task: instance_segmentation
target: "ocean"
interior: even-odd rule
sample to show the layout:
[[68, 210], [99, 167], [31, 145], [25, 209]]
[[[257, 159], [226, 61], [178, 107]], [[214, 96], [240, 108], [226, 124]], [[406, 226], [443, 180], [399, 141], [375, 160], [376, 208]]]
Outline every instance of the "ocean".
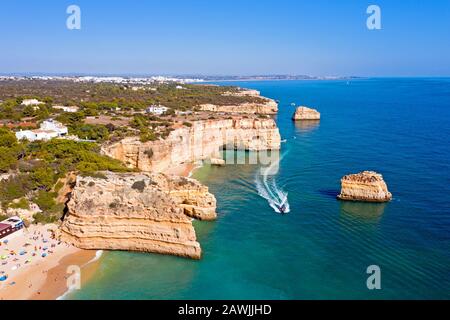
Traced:
[[[283, 140], [280, 161], [268, 184], [285, 196], [291, 212], [284, 215], [278, 214], [261, 194], [261, 166], [246, 164], [217, 167], [205, 166], [195, 172], [193, 177], [208, 185], [218, 200], [218, 220], [214, 222], [193, 222], [204, 253], [201, 261], [151, 254], [120, 252], [104, 253], [93, 280], [83, 286], [81, 290], [68, 295], [65, 299], [450, 299], [450, 78], [377, 78], [371, 79], [320, 81], [273, 81], [224, 83], [260, 90], [263, 95], [280, 101], [277, 121]], [[389, 204], [343, 202], [336, 200], [342, 175], [372, 169], [383, 175], [394, 198]], [[316, 108], [322, 113], [322, 121], [313, 123], [294, 123], [291, 119], [294, 109], [292, 103]], [[367, 268], [373, 265], [380, 267], [381, 290], [369, 290], [367, 286]]]

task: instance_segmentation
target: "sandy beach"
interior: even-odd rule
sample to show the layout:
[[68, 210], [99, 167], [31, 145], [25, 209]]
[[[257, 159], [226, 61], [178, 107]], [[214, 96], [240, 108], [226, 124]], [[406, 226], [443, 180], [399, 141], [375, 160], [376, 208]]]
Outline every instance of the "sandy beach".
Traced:
[[202, 165], [200, 161], [199, 163], [191, 163], [183, 164], [176, 166], [173, 167], [165, 171], [164, 172], [164, 173], [186, 177], [190, 177], [194, 171]]
[[57, 227], [56, 225], [32, 225], [20, 234], [6, 241], [2, 240], [0, 247], [0, 277], [7, 278], [0, 282], [0, 300], [15, 300], [38, 299], [53, 300], [64, 294], [67, 290], [67, 268], [73, 264], [82, 268], [81, 279], [82, 283], [90, 277], [94, 263], [89, 272], [85, 272], [88, 263], [96, 258], [96, 251], [81, 250], [52, 238], [53, 232]]

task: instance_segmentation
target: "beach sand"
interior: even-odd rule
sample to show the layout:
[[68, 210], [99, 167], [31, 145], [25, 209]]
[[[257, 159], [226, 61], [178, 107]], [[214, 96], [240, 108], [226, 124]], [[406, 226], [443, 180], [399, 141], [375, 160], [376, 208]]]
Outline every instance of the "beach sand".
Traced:
[[4, 281], [0, 282], [0, 300], [13, 300], [44, 299], [53, 300], [64, 294], [67, 290], [67, 268], [72, 265], [76, 265], [81, 267], [81, 279], [83, 284], [83, 278], [89, 278], [92, 273], [92, 267], [87, 268], [86, 264], [91, 261], [96, 257], [96, 251], [81, 250], [65, 243], [52, 239], [53, 230], [58, 227], [55, 225], [32, 225], [24, 231], [23, 235], [12, 237], [6, 245], [3, 241], [0, 247], [0, 273], [9, 277]]
[[164, 173], [186, 177], [190, 177], [193, 171], [201, 166], [201, 163], [186, 163], [188, 164], [183, 164], [176, 166], [173, 167], [165, 171], [164, 172]]

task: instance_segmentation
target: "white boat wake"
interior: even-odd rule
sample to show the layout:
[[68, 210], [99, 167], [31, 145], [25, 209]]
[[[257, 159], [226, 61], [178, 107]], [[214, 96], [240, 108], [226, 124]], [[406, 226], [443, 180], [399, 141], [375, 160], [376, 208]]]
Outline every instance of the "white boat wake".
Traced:
[[255, 180], [258, 193], [262, 198], [266, 199], [275, 212], [280, 213], [290, 213], [290, 206], [288, 200], [288, 193], [283, 190], [277, 184], [275, 175], [278, 170], [278, 166], [283, 156], [279, 160], [273, 163], [268, 167], [263, 169], [259, 174], [257, 173]]

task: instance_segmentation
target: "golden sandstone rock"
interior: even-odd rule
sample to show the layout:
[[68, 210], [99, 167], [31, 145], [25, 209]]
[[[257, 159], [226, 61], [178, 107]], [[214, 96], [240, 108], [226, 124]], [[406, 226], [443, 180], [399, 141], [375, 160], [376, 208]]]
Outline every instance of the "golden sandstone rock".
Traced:
[[[259, 103], [250, 102], [236, 105], [226, 105], [204, 104], [199, 106], [199, 110], [204, 111], [224, 113], [230, 113], [253, 114], [270, 114], [275, 115], [278, 111], [278, 104], [273, 100], [268, 98], [262, 97], [258, 97], [265, 102]], [[246, 96], [244, 95], [252, 96], [256, 96], [260, 93], [256, 91], [244, 91], [240, 94], [232, 94], [238, 96]]]
[[202, 160], [209, 160], [217, 157], [224, 145], [231, 149], [236, 149], [254, 151], [279, 150], [281, 145], [280, 133], [274, 120], [270, 119], [235, 117], [231, 119], [194, 121], [192, 127], [184, 127], [176, 129], [164, 140], [152, 141], [142, 143], [139, 138], [129, 137], [113, 144], [102, 146], [102, 153], [125, 163], [128, 167], [150, 172], [163, 172], [174, 166], [187, 163], [192, 163]]
[[360, 173], [344, 176], [341, 181], [341, 192], [338, 198], [342, 200], [374, 202], [386, 202], [392, 200], [392, 194], [388, 190], [387, 186], [381, 174], [371, 171], [365, 171]]
[[143, 173], [126, 173], [122, 174], [104, 173], [104, 177], [78, 177], [68, 205], [68, 211], [60, 229], [60, 238], [82, 249], [124, 250], [150, 252], [174, 255], [196, 259], [201, 258], [201, 249], [197, 240], [191, 217], [208, 220], [216, 219], [216, 198], [208, 192], [208, 188], [202, 185], [193, 179], [161, 174]]
[[294, 121], [301, 120], [320, 120], [321, 116], [319, 112], [317, 110], [302, 106], [297, 108], [295, 114], [293, 115], [293, 119]]

